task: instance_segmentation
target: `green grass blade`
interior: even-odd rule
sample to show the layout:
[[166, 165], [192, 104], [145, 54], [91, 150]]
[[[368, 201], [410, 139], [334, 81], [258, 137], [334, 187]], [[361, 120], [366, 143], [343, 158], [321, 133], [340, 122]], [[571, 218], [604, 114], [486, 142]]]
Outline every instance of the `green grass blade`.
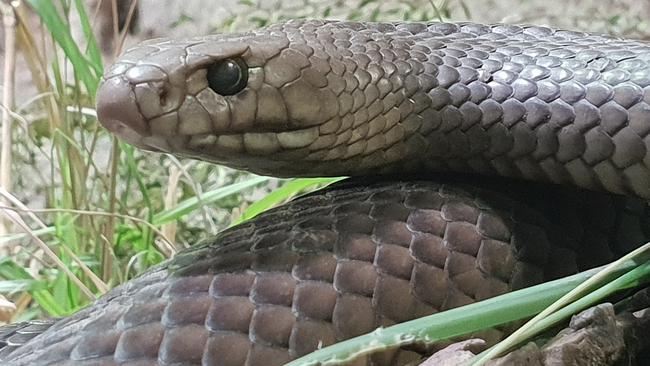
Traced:
[[0, 280], [0, 292], [9, 293], [28, 291], [43, 290], [47, 287], [43, 282], [33, 279], [17, 279], [15, 280]]
[[650, 275], [650, 262], [648, 262], [626, 273], [586, 296], [582, 297], [571, 304], [556, 312], [540, 321], [537, 328], [536, 327], [523, 335], [529, 337], [540, 333], [554, 325], [585, 309], [598, 303], [622, 289], [638, 287], [648, 282]]
[[[641, 280], [646, 280], [649, 275], [645, 270], [649, 263], [647, 257], [650, 250], [649, 242], [606, 266], [595, 275], [556, 301], [505, 339], [493, 347], [477, 356], [472, 362], [473, 365], [482, 365], [487, 361], [502, 354], [509, 349], [549, 327], [548, 320], [557, 321], [557, 316], [568, 316], [578, 312], [602, 299], [603, 294], [609, 294], [630, 286], [636, 286]], [[638, 267], [618, 278], [616, 274], [620, 273], [629, 262], [641, 263]]]
[[93, 74], [89, 65], [93, 64], [85, 58], [72, 37], [69, 26], [64, 22], [51, 0], [28, 0], [28, 2], [34, 9], [48, 28], [52, 37], [64, 51], [74, 68], [75, 73], [80, 80], [82, 80], [87, 89], [89, 95], [95, 95], [99, 80], [99, 74]]
[[[67, 313], [63, 307], [57, 302], [48, 290], [35, 289], [28, 291], [41, 308], [47, 312], [49, 316], [56, 317], [66, 315]], [[34, 280], [32, 276], [26, 271], [7, 257], [0, 257], [0, 277], [10, 280]]]
[[178, 219], [197, 209], [203, 205], [209, 204], [228, 196], [268, 181], [269, 177], [256, 176], [250, 179], [206, 192], [199, 197], [192, 197], [181, 202], [175, 207], [171, 209], [162, 211], [154, 216], [152, 222], [155, 225], [161, 225]]
[[[380, 328], [371, 333], [344, 341], [314, 352], [290, 363], [285, 366], [330, 365], [349, 361], [357, 357], [393, 347], [419, 342], [431, 343], [467, 334], [513, 321], [529, 317], [539, 312], [601, 270], [603, 268], [596, 268], [572, 276], [516, 291], [476, 303], [410, 321], [386, 328]], [[621, 269], [615, 272], [619, 275], [638, 266], [632, 261], [627, 261]]]
[[[71, 290], [72, 286], [75, 286], [70, 281], [66, 273], [62, 271], [58, 271], [56, 277], [52, 283], [52, 293], [57, 303], [67, 312], [76, 307], [77, 303], [77, 299], [73, 297]], [[64, 261], [65, 265], [69, 267], [68, 261]], [[65, 257], [60, 259], [65, 260]]]
[[295, 195], [306, 189], [315, 185], [331, 184], [344, 178], [340, 177], [338, 178], [311, 178], [293, 179], [286, 183], [281, 187], [273, 191], [263, 198], [252, 204], [242, 213], [240, 217], [233, 222], [231, 226], [237, 225], [252, 218]]
[[35, 291], [29, 292], [33, 298], [45, 312], [47, 312], [49, 316], [54, 317], [59, 317], [70, 314], [70, 312], [61, 307], [51, 294], [47, 291]]
[[[126, 157], [126, 164], [128, 172], [128, 176], [133, 179], [134, 179], [142, 196], [144, 207], [146, 210], [147, 216], [146, 218], [148, 222], [152, 222], [153, 218], [153, 208], [148, 190], [137, 167], [136, 161], [133, 148], [129, 148], [127, 149], [122, 149]], [[143, 238], [142, 242], [144, 245], [144, 249], [148, 251], [151, 250], [151, 245], [153, 238], [150, 228], [145, 225], [142, 229], [142, 234]], [[125, 143], [120, 143], [121, 147]]]
[[103, 72], [103, 64], [101, 54], [91, 25], [82, 0], [75, 0], [75, 4], [80, 20], [82, 29], [87, 45], [86, 55], [89, 57], [89, 65], [93, 67], [96, 75], [101, 75]]
[[[16, 240], [25, 239], [31, 236], [25, 233], [15, 233], [13, 234], [9, 234], [0, 236], [0, 246], [4, 245], [12, 241]], [[32, 231], [33, 234], [39, 237], [50, 234], [54, 234], [56, 232], [56, 228], [53, 226], [38, 229]]]

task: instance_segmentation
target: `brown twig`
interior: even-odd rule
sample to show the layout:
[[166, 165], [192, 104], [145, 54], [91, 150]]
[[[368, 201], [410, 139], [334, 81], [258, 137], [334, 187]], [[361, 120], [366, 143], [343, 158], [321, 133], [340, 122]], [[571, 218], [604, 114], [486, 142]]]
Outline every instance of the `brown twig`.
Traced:
[[127, 35], [132, 21], [133, 19], [136, 8], [137, 8], [138, 0], [133, 0], [130, 5], [125, 24], [124, 25], [116, 47], [114, 57], [117, 57], [121, 52]]
[[[177, 205], [178, 201], [177, 190], [180, 178], [182, 175], [182, 171], [175, 164], [170, 166], [167, 188], [164, 201], [164, 206], [165, 210], [169, 210], [173, 208]], [[161, 230], [163, 232], [164, 236], [173, 241], [176, 236], [177, 225], [176, 221], [172, 221], [172, 222], [162, 225]], [[169, 257], [172, 253], [164, 253]]]

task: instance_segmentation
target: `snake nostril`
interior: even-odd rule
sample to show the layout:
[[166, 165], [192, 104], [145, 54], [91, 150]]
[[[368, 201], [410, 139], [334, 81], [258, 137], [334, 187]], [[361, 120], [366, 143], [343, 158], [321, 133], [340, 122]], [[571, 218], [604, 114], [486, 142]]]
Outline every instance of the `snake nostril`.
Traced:
[[157, 111], [156, 116], [176, 110], [181, 106], [187, 95], [186, 87], [182, 86], [178, 86], [168, 83], [150, 83], [149, 88], [155, 93], [155, 97], [158, 110]]
[[159, 95], [160, 105], [163, 106], [167, 104], [167, 100], [168, 92], [165, 88], [160, 88], [159, 91], [160, 89]]

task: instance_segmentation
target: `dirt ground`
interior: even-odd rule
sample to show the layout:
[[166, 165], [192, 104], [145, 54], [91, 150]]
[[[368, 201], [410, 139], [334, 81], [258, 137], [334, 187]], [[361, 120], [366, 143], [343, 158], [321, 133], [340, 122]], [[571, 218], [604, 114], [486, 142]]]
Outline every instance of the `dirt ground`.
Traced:
[[[451, 19], [458, 21], [473, 21], [487, 23], [529, 23], [596, 32], [606, 32], [636, 36], [646, 36], [650, 34], [650, 1], [645, 0], [448, 0], [448, 6], [451, 12]], [[142, 34], [150, 36], [182, 36], [209, 33], [225, 20], [256, 8], [250, 16], [256, 15], [263, 16], [269, 14], [269, 10], [288, 16], [320, 16], [318, 10], [331, 8], [331, 14], [327, 17], [342, 19], [358, 6], [359, 1], [323, 0], [292, 0], [288, 1], [258, 0], [255, 7], [242, 5], [243, 1], [231, 0], [220, 1], [206, 0], [179, 1], [175, 0], [140, 0], [140, 18]], [[431, 9], [430, 1], [426, 0], [391, 0], [382, 2], [383, 9], [407, 8], [409, 4], [418, 9]], [[463, 3], [469, 11], [471, 17], [467, 17], [463, 9]], [[437, 0], [433, 2], [441, 9], [443, 1]], [[399, 21], [398, 14], [392, 14], [393, 18]], [[391, 14], [387, 14], [384, 18], [391, 19]], [[374, 6], [365, 7], [371, 11]], [[178, 22], [181, 17], [185, 20]]]

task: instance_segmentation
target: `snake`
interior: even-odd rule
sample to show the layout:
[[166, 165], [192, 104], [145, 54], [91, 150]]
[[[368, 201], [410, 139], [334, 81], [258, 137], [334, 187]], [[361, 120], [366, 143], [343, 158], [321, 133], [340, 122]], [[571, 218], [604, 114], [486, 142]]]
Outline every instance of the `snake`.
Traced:
[[[0, 329], [0, 359], [7, 365], [281, 365], [324, 346], [400, 322], [457, 307], [606, 263], [649, 240], [650, 234], [650, 42], [537, 26], [432, 22], [351, 22], [328, 20], [293, 20], [249, 32], [146, 41], [124, 52], [105, 72], [97, 94], [97, 119], [111, 133], [139, 148], [212, 162], [260, 174], [281, 177], [352, 177], [326, 188], [295, 199], [178, 253], [175, 257], [111, 291], [77, 313], [64, 319], [23, 323]], [[360, 357], [358, 365], [404, 365], [418, 361], [431, 345], [416, 344]], [[474, 334], [492, 342], [511, 331], [508, 325]]]

